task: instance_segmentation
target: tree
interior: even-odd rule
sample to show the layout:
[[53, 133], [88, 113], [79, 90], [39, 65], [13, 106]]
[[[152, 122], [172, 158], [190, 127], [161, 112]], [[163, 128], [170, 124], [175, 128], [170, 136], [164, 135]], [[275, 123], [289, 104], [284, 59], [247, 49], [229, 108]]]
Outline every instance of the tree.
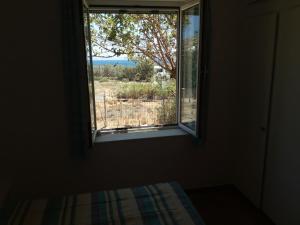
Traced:
[[140, 61], [138, 60], [150, 60], [155, 64], [160, 66], [170, 73], [172, 78], [176, 78], [176, 58], [177, 36], [177, 31], [176, 27], [177, 23], [177, 15], [172, 13], [166, 14], [123, 14], [101, 13], [91, 14], [91, 35], [93, 51], [93, 56], [104, 57], [110, 57], [126, 55], [132, 60]]
[[137, 64], [136, 68], [137, 70], [137, 74], [139, 74], [139, 80], [148, 81], [150, 81], [154, 73], [154, 69], [152, 61], [148, 60], [140, 60]]

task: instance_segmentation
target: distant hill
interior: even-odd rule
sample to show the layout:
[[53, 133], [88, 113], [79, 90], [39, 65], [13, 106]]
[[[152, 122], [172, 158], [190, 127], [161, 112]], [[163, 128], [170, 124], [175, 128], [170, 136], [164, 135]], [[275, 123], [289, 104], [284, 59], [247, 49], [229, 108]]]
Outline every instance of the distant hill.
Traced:
[[136, 65], [137, 64], [133, 61], [128, 60], [124, 59], [126, 60], [109, 59], [105, 60], [101, 60], [97, 59], [98, 60], [93, 60], [93, 64], [94, 66], [99, 65], [116, 65], [116, 66], [118, 65], [128, 67], [135, 67]]

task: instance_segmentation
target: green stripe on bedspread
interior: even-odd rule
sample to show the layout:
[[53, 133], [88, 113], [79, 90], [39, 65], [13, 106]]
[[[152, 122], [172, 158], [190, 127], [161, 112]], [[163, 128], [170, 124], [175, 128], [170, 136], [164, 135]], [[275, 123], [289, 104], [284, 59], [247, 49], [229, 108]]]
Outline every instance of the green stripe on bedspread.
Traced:
[[153, 201], [153, 198], [150, 197], [146, 189], [146, 187], [142, 186], [143, 187], [138, 187], [133, 189], [139, 209], [143, 219], [143, 224], [148, 225], [160, 225], [162, 224], [159, 212], [155, 209]]
[[125, 189], [121, 189], [113, 191], [107, 191], [74, 195], [55, 198], [24, 201], [17, 203], [14, 209], [10, 211], [10, 216], [5, 215], [4, 211], [0, 211], [0, 220], [1, 224], [14, 225], [205, 225], [193, 206], [191, 202], [178, 183], [173, 182]]

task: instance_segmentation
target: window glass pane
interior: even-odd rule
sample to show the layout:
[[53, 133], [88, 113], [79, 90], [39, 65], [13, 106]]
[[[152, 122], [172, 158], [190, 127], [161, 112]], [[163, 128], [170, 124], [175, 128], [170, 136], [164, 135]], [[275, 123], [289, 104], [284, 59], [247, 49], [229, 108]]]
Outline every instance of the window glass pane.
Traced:
[[191, 130], [196, 131], [197, 110], [197, 106], [198, 70], [199, 65], [198, 62], [199, 51], [200, 13], [199, 4], [183, 11], [182, 15], [181, 52], [181, 81], [180, 118], [180, 122]]
[[91, 50], [90, 39], [89, 23], [89, 19], [88, 16], [89, 16], [88, 12], [84, 7], [84, 24], [85, 40], [87, 63], [88, 84], [89, 88], [89, 97], [90, 107], [91, 121], [91, 125], [92, 131], [96, 130], [95, 115], [94, 95], [93, 77], [92, 64]]

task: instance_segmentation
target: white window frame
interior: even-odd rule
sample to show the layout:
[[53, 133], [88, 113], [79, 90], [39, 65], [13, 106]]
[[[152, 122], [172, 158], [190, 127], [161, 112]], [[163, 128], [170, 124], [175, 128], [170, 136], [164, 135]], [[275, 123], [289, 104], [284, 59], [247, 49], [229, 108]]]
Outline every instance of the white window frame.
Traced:
[[[201, 122], [203, 122], [203, 118], [201, 118], [203, 108], [203, 104], [200, 104], [200, 99], [202, 102], [203, 96], [202, 97], [203, 91], [202, 89], [204, 80], [206, 80], [207, 71], [206, 66], [203, 62], [202, 43], [204, 39], [203, 22], [204, 13], [203, 0], [197, 0], [188, 3], [180, 7], [147, 7], [139, 6], [135, 7], [129, 6], [93, 6], [90, 8], [90, 12], [97, 11], [109, 10], [118, 12], [123, 9], [127, 11], [148, 11], [158, 12], [169, 11], [173, 10], [178, 12], [178, 17], [177, 22], [178, 26], [177, 33], [177, 66], [176, 99], [176, 112], [177, 124], [176, 126], [197, 138], [202, 138], [203, 136], [202, 130], [203, 130]], [[200, 14], [200, 33], [198, 39], [198, 57], [197, 96], [197, 109], [196, 126], [196, 130], [194, 131], [180, 122], [181, 117], [180, 112], [181, 83], [181, 52], [182, 48], [181, 44], [182, 30], [182, 12], [198, 4], [199, 4]], [[149, 131], [153, 131], [154, 127], [149, 127]], [[96, 110], [94, 110], [95, 119], [96, 117]], [[145, 131], [145, 127], [139, 130]], [[164, 127], [163, 129], [168, 129], [168, 127]], [[136, 128], [135, 131], [140, 129]], [[173, 126], [169, 129], [174, 128]], [[116, 131], [119, 129], [115, 129]], [[95, 102], [95, 95], [94, 100]], [[205, 76], [205, 78], [202, 77]], [[130, 131], [130, 129], [127, 130]], [[99, 131], [96, 132], [99, 133]]]
[[[202, 108], [200, 103], [202, 96], [201, 91], [202, 93], [202, 85], [203, 79], [201, 79], [204, 74], [202, 56], [203, 58], [202, 49], [202, 42], [204, 38], [203, 35], [203, 1], [199, 0], [195, 0], [188, 3], [180, 7], [180, 22], [179, 29], [180, 31], [178, 53], [179, 51], [178, 60], [178, 78], [179, 83], [178, 88], [178, 97], [177, 95], [178, 101], [177, 107], [178, 119], [177, 117], [179, 127], [187, 132], [197, 138], [201, 138], [202, 135], [200, 126], [202, 126], [201, 121], [201, 112]], [[182, 52], [182, 17], [183, 11], [191, 8], [199, 4], [200, 15], [199, 17], [200, 21], [199, 23], [200, 27], [199, 30], [200, 32], [198, 38], [198, 60], [197, 58], [198, 63], [197, 74], [198, 74], [196, 83], [197, 85], [197, 105], [196, 126], [195, 124], [196, 130], [193, 130], [180, 122], [181, 118], [181, 85], [182, 81], [181, 70], [182, 60], [181, 56]]]

